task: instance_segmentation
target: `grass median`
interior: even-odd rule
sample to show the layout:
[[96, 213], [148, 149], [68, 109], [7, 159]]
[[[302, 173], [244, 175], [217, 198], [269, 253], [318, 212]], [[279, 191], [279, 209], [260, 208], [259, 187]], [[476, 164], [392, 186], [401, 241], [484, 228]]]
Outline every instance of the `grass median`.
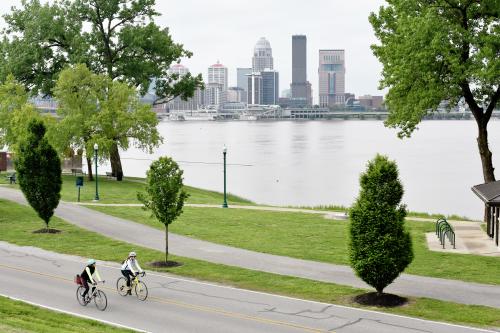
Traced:
[[[184, 212], [169, 228], [171, 232], [208, 241], [254, 251], [337, 264], [349, 265], [348, 254], [348, 222], [326, 219], [322, 215], [305, 213], [277, 212], [240, 209], [232, 209], [185, 207]], [[415, 257], [411, 265], [405, 272], [410, 274], [490, 284], [500, 284], [500, 258], [474, 255], [437, 252], [428, 249], [424, 233], [435, 231], [434, 223], [409, 221], [407, 225], [412, 237]], [[139, 207], [89, 207], [102, 212], [163, 230], [163, 225], [152, 218], [150, 213]]]
[[[107, 238], [98, 234], [81, 229], [57, 218], [52, 218], [51, 227], [61, 230], [61, 234], [34, 234], [33, 231], [40, 228], [43, 223], [29, 207], [23, 206], [0, 199], [0, 240], [24, 246], [34, 246], [51, 251], [85, 257], [94, 257], [102, 260], [120, 262], [126, 254], [132, 249], [140, 253], [142, 263], [152, 262], [164, 258], [163, 253]], [[366, 292], [365, 290], [298, 278], [273, 274], [206, 262], [182, 257], [171, 256], [173, 260], [183, 262], [183, 266], [173, 268], [156, 270], [230, 285], [242, 288], [349, 306], [358, 306], [351, 300], [354, 296]], [[495, 327], [500, 326], [500, 309], [482, 306], [471, 306], [423, 298], [410, 298], [410, 302], [406, 306], [397, 308], [379, 308], [369, 307], [369, 309], [435, 320], [485, 327]], [[146, 269], [153, 270], [149, 265], [144, 265]]]
[[133, 331], [108, 325], [92, 320], [80, 318], [79, 317], [57, 312], [34, 306], [24, 302], [16, 301], [4, 297], [0, 297], [0, 332], [9, 333], [51, 333], [55, 332], [76, 333], [86, 332], [87, 333], [124, 333]]
[[[125, 178], [120, 182], [104, 176], [99, 176], [98, 181], [98, 189], [100, 196], [99, 203], [132, 204], [139, 204], [137, 197], [137, 191], [144, 191], [145, 184], [144, 179], [138, 178]], [[223, 200], [223, 194], [214, 191], [206, 190], [188, 186], [185, 187], [190, 196], [187, 200], [188, 203], [205, 204], [222, 204]], [[78, 190], [76, 186], [76, 177], [71, 175], [63, 175], [62, 179], [63, 183], [61, 193], [61, 199], [70, 202], [76, 202], [78, 198]], [[92, 202], [95, 197], [95, 181], [90, 182], [84, 176], [84, 185], [80, 190], [80, 202]], [[252, 202], [243, 198], [228, 193], [227, 198], [229, 204], [234, 204], [241, 205], [252, 204]], [[19, 188], [18, 184], [14, 185], [10, 185], [8, 180], [4, 177], [0, 176], [0, 184], [8, 184], [13, 188]]]

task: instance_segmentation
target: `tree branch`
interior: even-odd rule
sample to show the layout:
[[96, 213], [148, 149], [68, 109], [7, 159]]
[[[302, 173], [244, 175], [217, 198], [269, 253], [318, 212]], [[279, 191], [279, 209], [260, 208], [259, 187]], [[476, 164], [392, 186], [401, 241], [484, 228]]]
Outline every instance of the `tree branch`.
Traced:
[[493, 95], [489, 104], [487, 108], [485, 113], [488, 118], [492, 116], [491, 115], [494, 109], [500, 98], [500, 86], [499, 86], [496, 91]]

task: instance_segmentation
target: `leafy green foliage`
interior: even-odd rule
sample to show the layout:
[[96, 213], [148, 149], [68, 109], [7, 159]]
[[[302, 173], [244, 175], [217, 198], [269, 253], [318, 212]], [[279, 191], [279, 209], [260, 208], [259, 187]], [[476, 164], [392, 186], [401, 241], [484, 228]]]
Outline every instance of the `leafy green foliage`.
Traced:
[[99, 154], [101, 158], [110, 158], [118, 164], [120, 158], [116, 147], [126, 151], [132, 143], [137, 147], [150, 152], [163, 141], [157, 129], [158, 120], [150, 105], [140, 103], [135, 89], [122, 82], [114, 81], [106, 75], [93, 74], [85, 65], [80, 64], [66, 69], [61, 72], [53, 93], [61, 105], [57, 111], [62, 118], [57, 127], [57, 135], [53, 140], [57, 145], [59, 150], [64, 150], [64, 148], [70, 146], [87, 151], [87, 157], [92, 152], [94, 143], [99, 143]]
[[480, 112], [492, 110], [498, 102], [500, 94], [500, 7], [497, 0], [472, 1], [442, 0], [433, 1], [419, 0], [414, 1], [392, 0], [387, 7], [380, 7], [378, 15], [371, 13], [370, 20], [380, 44], [371, 46], [374, 52], [383, 65], [381, 88], [390, 88], [385, 100], [390, 113], [387, 125], [401, 128], [400, 136], [409, 136], [427, 112], [436, 109], [441, 101], [448, 100], [452, 106], [463, 96], [473, 112], [480, 107]]
[[174, 160], [168, 157], [162, 157], [152, 163], [147, 173], [145, 193], [138, 193], [138, 199], [144, 204], [144, 208], [152, 211], [153, 216], [165, 226], [166, 236], [166, 241], [165, 262], [167, 262], [168, 256], [168, 225], [172, 223], [182, 212], [184, 202], [188, 196], [183, 187], [183, 172]]
[[413, 253], [410, 235], [404, 228], [404, 221], [406, 214], [406, 207], [400, 203], [403, 193], [403, 187], [398, 177], [397, 165], [383, 156], [377, 155], [374, 160], [370, 161], [366, 172], [361, 175], [360, 180], [361, 189], [359, 196], [350, 210], [351, 223], [350, 228], [350, 256], [351, 266], [359, 277], [372, 286], [380, 293], [410, 264], [413, 258]]
[[38, 120], [33, 120], [29, 123], [28, 130], [28, 138], [20, 144], [19, 153], [15, 163], [20, 187], [24, 194], [28, 202], [37, 213], [40, 218], [44, 220], [47, 228], [54, 211], [59, 202], [62, 183], [61, 174], [61, 163], [58, 155], [56, 151], [48, 142], [47, 138], [45, 137], [46, 129], [42, 121]]
[[0, 87], [0, 145], [8, 145], [12, 151], [17, 151], [18, 144], [21, 140], [26, 139], [28, 132], [27, 133], [28, 123], [33, 119], [42, 119], [32, 104], [28, 103], [28, 96], [23, 86], [16, 81], [12, 75], [9, 75], [4, 83]]
[[462, 97], [469, 107], [478, 125], [478, 145], [485, 182], [495, 181], [492, 154], [489, 149], [487, 127], [492, 114], [500, 99], [500, 6], [498, 0], [431, 0], [391, 0], [386, 7], [381, 7], [378, 14], [371, 13], [370, 20], [380, 44], [372, 46], [372, 50], [383, 65], [381, 88], [390, 88], [386, 98], [386, 105], [390, 113], [385, 125], [401, 129], [399, 137], [409, 137], [418, 124], [427, 113], [436, 110], [441, 101], [448, 101], [450, 106], [455, 106]]
[[95, 73], [108, 75], [113, 80], [117, 79], [140, 89], [142, 95], [147, 92], [152, 78], [157, 78], [156, 94], [161, 98], [191, 97], [196, 89], [202, 86], [202, 75], [194, 77], [190, 74], [179, 80], [168, 73], [169, 66], [185, 57], [191, 57], [192, 53], [184, 49], [183, 45], [174, 42], [167, 28], [162, 28], [154, 23], [154, 18], [160, 14], [154, 9], [155, 0], [79, 0], [57, 1], [42, 4], [39, 0], [27, 0], [22, 2], [21, 8], [13, 8], [12, 12], [4, 17], [7, 24], [1, 50], [4, 61], [0, 67], [0, 73], [3, 77], [11, 73], [34, 93], [51, 94], [60, 71], [70, 64], [84, 63]]

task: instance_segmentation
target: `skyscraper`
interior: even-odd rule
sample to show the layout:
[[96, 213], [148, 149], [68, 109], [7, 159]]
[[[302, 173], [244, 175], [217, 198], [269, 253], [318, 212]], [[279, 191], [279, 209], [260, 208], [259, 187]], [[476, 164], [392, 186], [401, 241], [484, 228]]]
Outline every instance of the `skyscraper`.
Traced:
[[319, 50], [319, 67], [318, 71], [319, 81], [319, 105], [323, 107], [331, 106], [337, 104], [345, 104], [345, 50]]
[[[237, 68], [237, 87], [243, 89], [244, 93], [245, 96], [246, 96], [248, 89], [248, 79], [247, 75], [251, 74], [252, 72], [252, 68]], [[242, 102], [247, 103], [247, 99], [248, 98], [244, 97]]]
[[169, 68], [169, 74], [177, 74], [181, 77], [189, 73], [189, 69], [181, 64], [175, 64]]
[[262, 104], [262, 78], [261, 73], [257, 72], [254, 72], [254, 73], [247, 75], [248, 81], [248, 104]]
[[305, 106], [312, 105], [311, 85], [307, 80], [307, 39], [305, 35], [292, 35], [292, 82], [290, 87], [291, 93], [291, 102], [296, 106]]
[[219, 83], [213, 82], [214, 83], [210, 83], [206, 84], [204, 92], [204, 96], [205, 104], [211, 106], [217, 106], [224, 103], [226, 95], [226, 91], [223, 91], [223, 85]]
[[[198, 88], [194, 93], [193, 97], [189, 98], [185, 101], [180, 98], [182, 97], [176, 97], [168, 102], [166, 106], [168, 110], [197, 110], [204, 102], [204, 94], [202, 90]], [[169, 74], [175, 74], [179, 75], [179, 80], [183, 76], [189, 73], [189, 69], [181, 64], [175, 64], [169, 68]]]
[[218, 61], [217, 62], [208, 68], [208, 83], [218, 83], [222, 85], [222, 90], [226, 91], [228, 87], [228, 69]]
[[269, 105], [277, 105], [279, 102], [279, 72], [272, 70], [265, 70], [261, 72], [262, 82], [262, 100], [260, 104]]
[[273, 69], [273, 63], [272, 50], [269, 42], [265, 37], [261, 37], [256, 44], [254, 48], [254, 54], [252, 60], [252, 66], [253, 72], [260, 72], [266, 69]]
[[226, 100], [225, 95], [226, 97], [226, 93], [228, 86], [228, 69], [218, 61], [208, 68], [208, 83], [207, 87], [211, 85], [211, 90], [217, 89], [216, 83], [217, 85], [218, 83], [220, 91], [216, 94], [211, 92], [207, 96], [217, 96], [217, 98], [207, 98], [207, 100], [212, 101], [212, 104], [223, 104]]

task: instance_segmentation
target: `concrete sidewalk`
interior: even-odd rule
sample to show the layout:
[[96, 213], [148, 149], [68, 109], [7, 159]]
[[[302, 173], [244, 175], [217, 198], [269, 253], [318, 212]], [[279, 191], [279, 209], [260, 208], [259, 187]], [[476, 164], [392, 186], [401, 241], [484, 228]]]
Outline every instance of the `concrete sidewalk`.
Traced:
[[[292, 276], [314, 280], [370, 289], [365, 283], [355, 276], [350, 267], [298, 259], [256, 252], [212, 243], [170, 233], [170, 248], [172, 254], [233, 266], [283, 275]], [[490, 285], [403, 274], [384, 291], [407, 296], [425, 297], [466, 304], [474, 304], [500, 308], [500, 285]], [[55, 215], [73, 224], [109, 237], [164, 252], [164, 233], [160, 230], [104, 214], [78, 205], [67, 203], [60, 203]], [[23, 204], [27, 204], [21, 191], [0, 187], [0, 198], [14, 201]]]
[[486, 233], [481, 228], [481, 223], [477, 222], [460, 223], [456, 222], [450, 222], [450, 224], [453, 228], [456, 240], [454, 249], [447, 236], [445, 239], [445, 246], [444, 249], [435, 232], [425, 234], [429, 249], [433, 251], [453, 253], [472, 254], [486, 256], [500, 256], [500, 248], [496, 246], [494, 240], [488, 237]]

